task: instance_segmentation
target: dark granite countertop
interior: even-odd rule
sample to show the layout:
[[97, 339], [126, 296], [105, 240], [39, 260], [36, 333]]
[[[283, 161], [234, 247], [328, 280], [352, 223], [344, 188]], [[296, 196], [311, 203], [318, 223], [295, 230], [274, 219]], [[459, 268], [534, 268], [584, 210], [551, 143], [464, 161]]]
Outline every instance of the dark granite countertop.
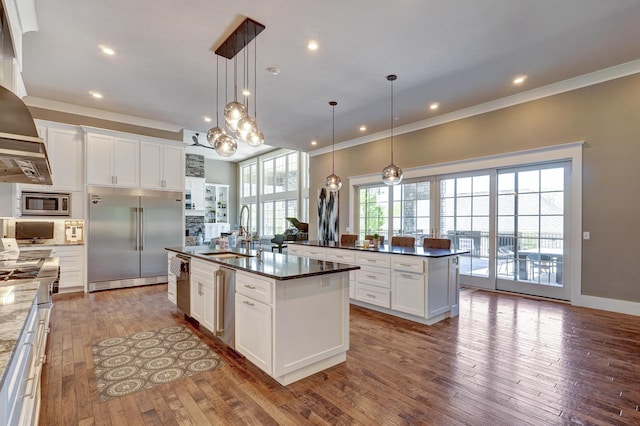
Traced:
[[437, 258], [457, 255], [469, 253], [469, 250], [435, 249], [426, 249], [422, 247], [410, 247], [392, 246], [388, 244], [379, 246], [377, 249], [371, 248], [365, 248], [361, 246], [352, 244], [348, 245], [344, 245], [337, 242], [322, 242], [313, 240], [311, 241], [288, 241], [287, 244], [294, 244], [315, 247], [335, 248], [359, 251], [373, 253], [381, 253], [407, 255], [413, 256], [432, 257]]
[[[266, 252], [262, 252], [262, 259], [258, 259], [256, 250], [237, 249], [221, 250], [206, 246], [189, 246], [187, 247], [168, 247], [167, 250], [212, 262], [241, 271], [246, 271], [278, 280], [288, 280], [313, 276], [344, 272], [360, 269], [360, 266], [327, 261], [321, 261], [285, 254]], [[222, 253], [234, 253], [252, 256], [225, 259], [215, 258], [215, 252]]]

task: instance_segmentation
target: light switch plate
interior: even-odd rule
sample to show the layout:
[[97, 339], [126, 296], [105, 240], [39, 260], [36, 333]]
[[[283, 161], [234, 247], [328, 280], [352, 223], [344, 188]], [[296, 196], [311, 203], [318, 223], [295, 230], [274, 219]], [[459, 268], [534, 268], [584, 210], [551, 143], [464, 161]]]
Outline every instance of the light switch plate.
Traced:
[[586, 240], [590, 240], [590, 233], [589, 231], [585, 231], [584, 233], [583, 231], [583, 239]]

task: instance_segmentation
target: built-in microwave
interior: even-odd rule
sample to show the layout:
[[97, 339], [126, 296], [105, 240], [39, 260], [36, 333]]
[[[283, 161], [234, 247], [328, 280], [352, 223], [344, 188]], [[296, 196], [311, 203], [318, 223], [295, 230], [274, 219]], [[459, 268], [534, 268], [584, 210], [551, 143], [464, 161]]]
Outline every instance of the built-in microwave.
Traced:
[[67, 193], [55, 193], [29, 192], [23, 191], [21, 195], [22, 216], [70, 216], [71, 212], [71, 194]]

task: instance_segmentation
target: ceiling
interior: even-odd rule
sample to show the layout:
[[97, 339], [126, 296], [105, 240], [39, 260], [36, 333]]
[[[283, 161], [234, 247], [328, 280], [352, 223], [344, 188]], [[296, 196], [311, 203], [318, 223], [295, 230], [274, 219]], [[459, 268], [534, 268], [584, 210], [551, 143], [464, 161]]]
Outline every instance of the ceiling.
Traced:
[[[96, 2], [84, 0], [36, 1], [39, 31], [25, 34], [23, 75], [29, 97], [41, 98], [171, 123], [194, 132], [206, 133], [213, 123], [204, 123], [203, 116], [216, 116], [216, 49], [246, 16], [267, 27], [257, 38], [257, 118], [268, 145], [308, 151], [331, 145], [331, 108], [327, 103], [335, 99], [336, 144], [390, 129], [390, 86], [386, 74], [398, 74], [394, 87], [395, 126], [408, 124], [640, 58], [640, 2], [629, 0], [397, 0], [333, 0], [317, 1], [193, 0], [186, 3], [173, 0], [149, 0]], [[104, 55], [97, 46], [111, 46], [117, 53], [112, 56]], [[529, 76], [521, 86], [511, 84], [514, 77], [521, 74]], [[224, 86], [224, 58], [220, 58], [220, 86]], [[307, 49], [309, 39], [317, 40], [319, 47], [315, 52]], [[89, 91], [100, 91], [105, 97], [99, 100], [90, 97]], [[224, 88], [220, 87], [220, 110], [225, 101]], [[268, 66], [280, 69], [278, 76], [267, 72]], [[429, 110], [431, 102], [440, 102], [439, 110]], [[361, 125], [367, 125], [366, 133], [359, 130]], [[228, 72], [233, 75], [233, 60]]]

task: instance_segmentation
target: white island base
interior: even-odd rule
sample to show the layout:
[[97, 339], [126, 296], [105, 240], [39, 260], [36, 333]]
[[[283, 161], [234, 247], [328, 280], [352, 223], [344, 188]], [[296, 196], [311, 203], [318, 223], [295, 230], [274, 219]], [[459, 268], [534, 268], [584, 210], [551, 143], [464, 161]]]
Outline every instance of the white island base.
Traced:
[[343, 272], [286, 280], [277, 280], [239, 270], [236, 275], [235, 322], [235, 349], [250, 361], [281, 384], [286, 385], [346, 361], [346, 352], [349, 348], [349, 272]]

